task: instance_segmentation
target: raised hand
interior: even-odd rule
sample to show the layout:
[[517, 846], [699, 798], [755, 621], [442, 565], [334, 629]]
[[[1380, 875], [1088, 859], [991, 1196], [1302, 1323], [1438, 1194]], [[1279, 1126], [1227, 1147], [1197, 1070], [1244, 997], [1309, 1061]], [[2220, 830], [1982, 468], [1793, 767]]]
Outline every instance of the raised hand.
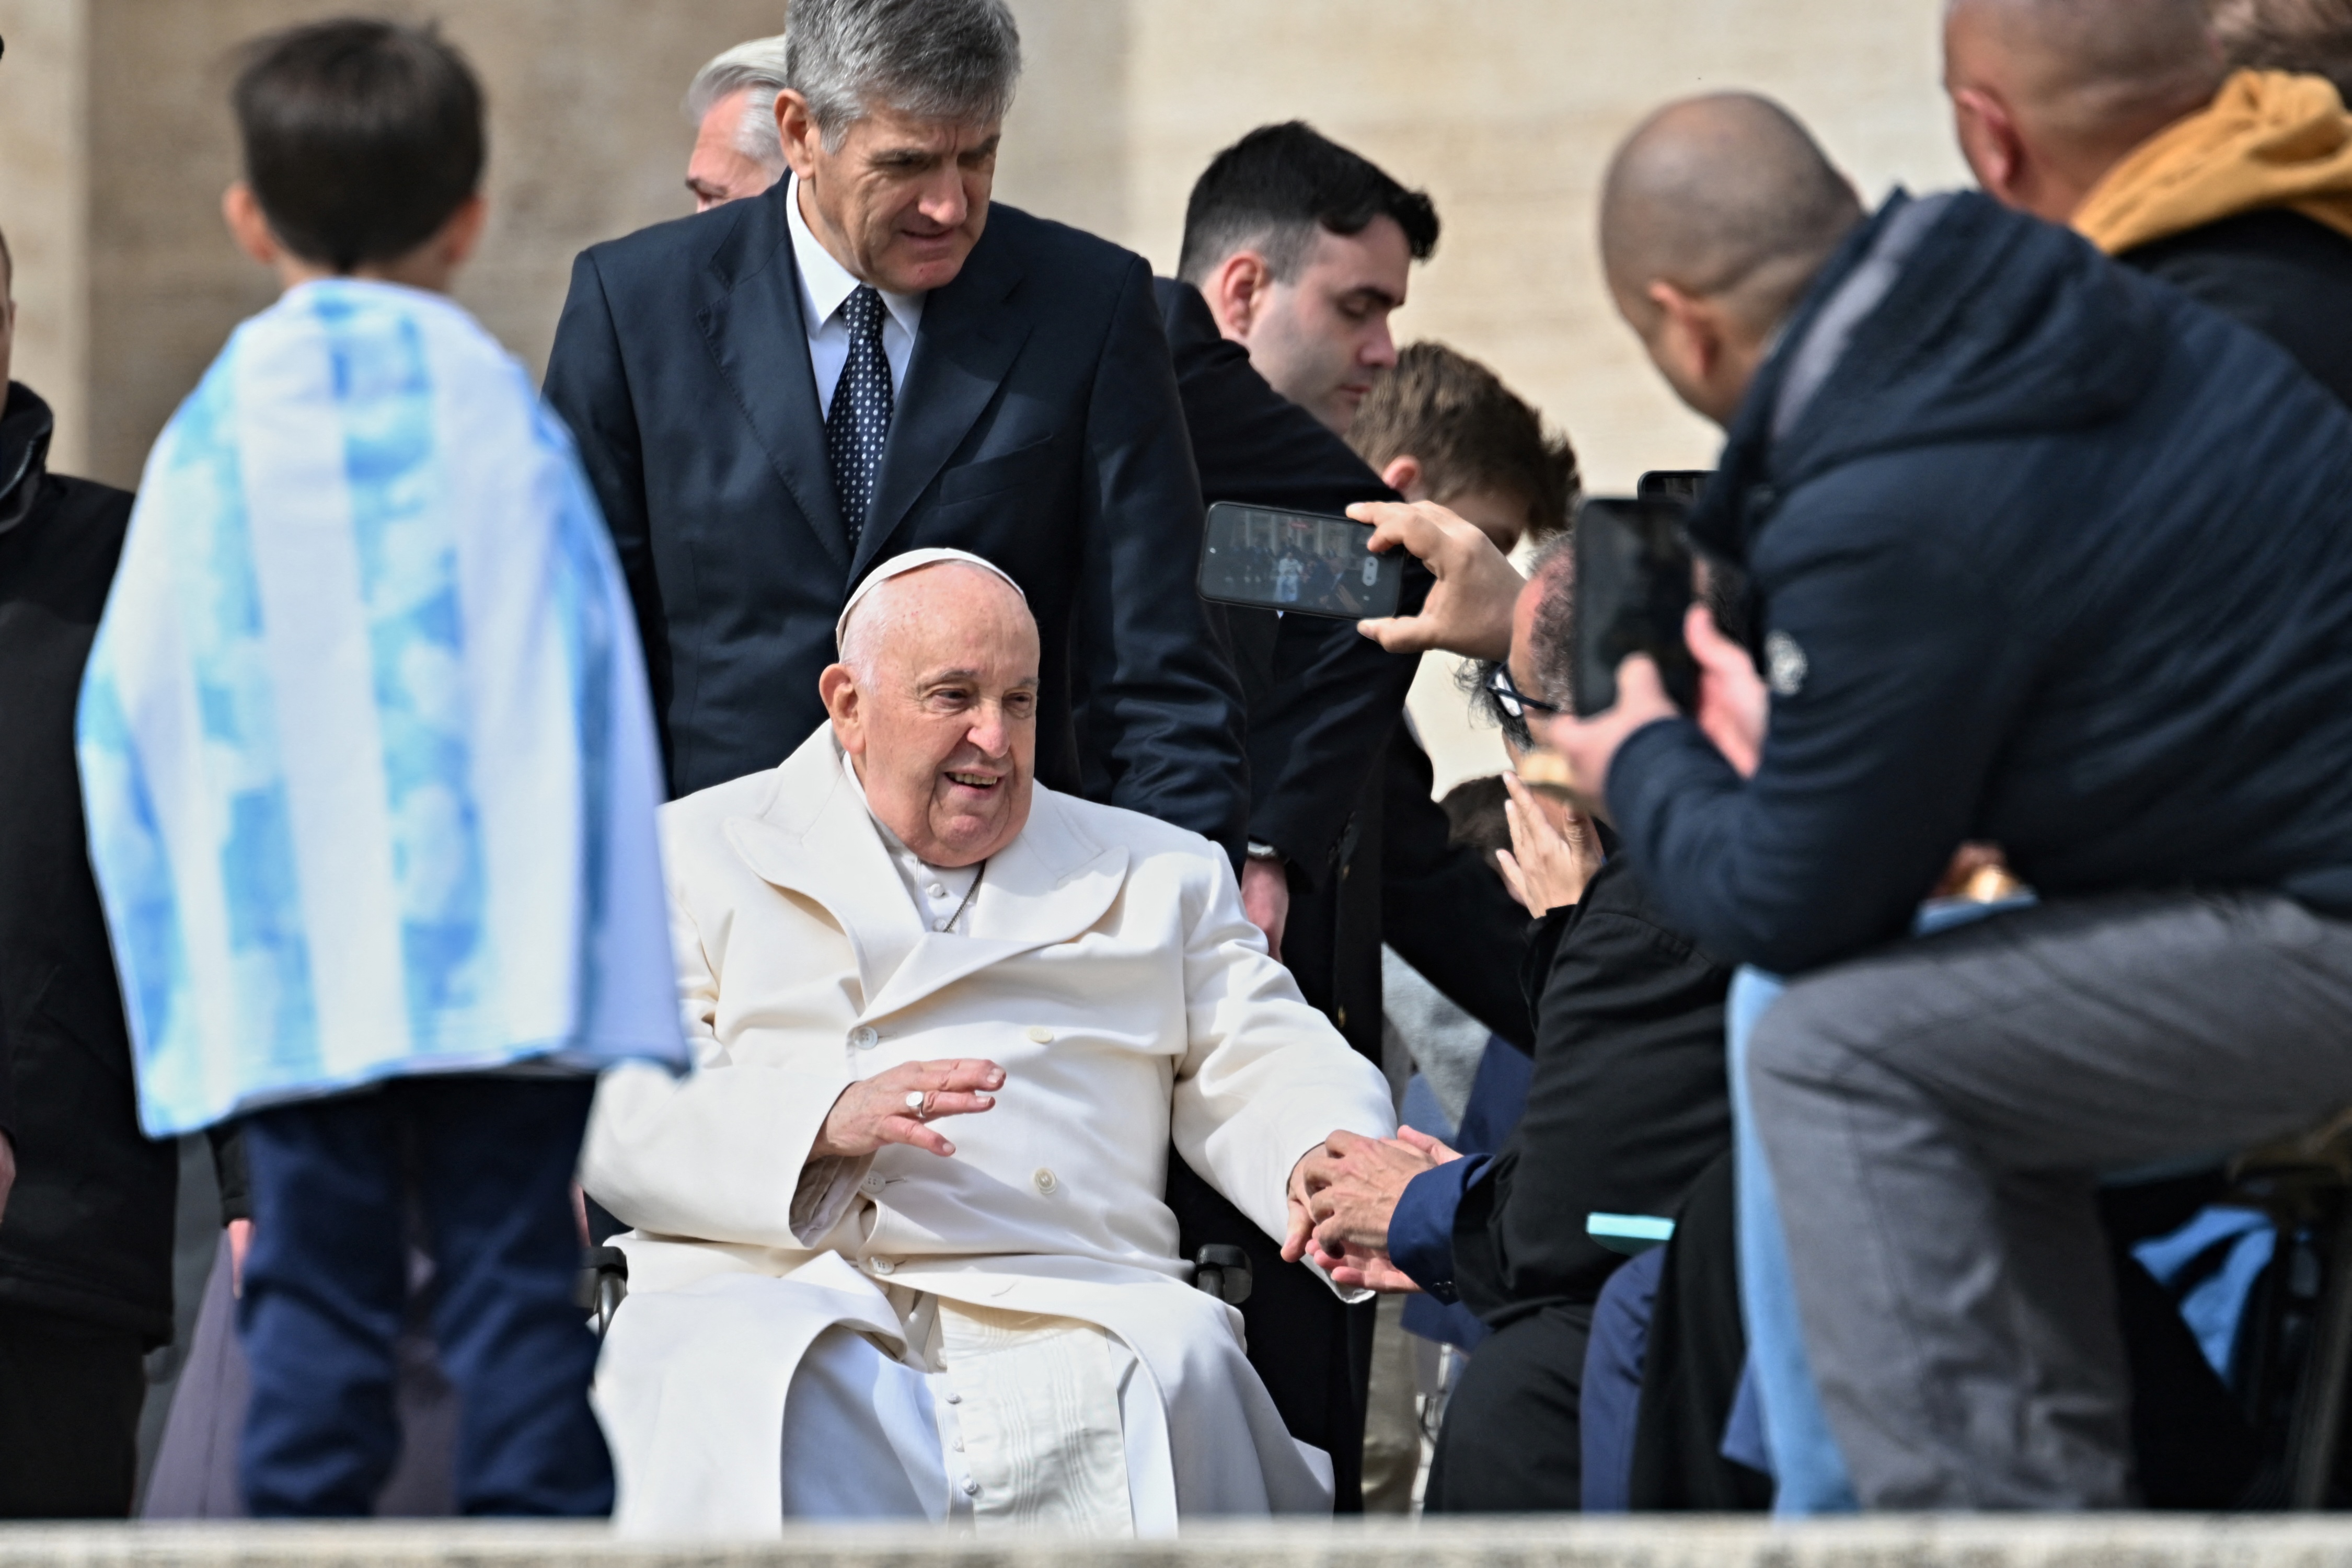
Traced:
[[955, 1153], [954, 1144], [927, 1123], [940, 1117], [986, 1111], [995, 1103], [992, 1092], [1006, 1080], [1002, 1067], [979, 1058], [906, 1063], [846, 1087], [836, 1100], [811, 1151], [810, 1158], [862, 1157], [890, 1142], [918, 1146], [943, 1157]]
[[1425, 564], [1436, 580], [1419, 616], [1368, 618], [1358, 623], [1359, 631], [1392, 653], [1441, 649], [1475, 658], [1502, 659], [1508, 656], [1513, 606], [1525, 580], [1484, 532], [1441, 505], [1426, 501], [1410, 504], [1370, 502], [1350, 505], [1349, 517], [1376, 525], [1369, 548], [1379, 553], [1401, 546]]
[[1506, 812], [1513, 849], [1497, 853], [1497, 865], [1512, 895], [1538, 919], [1554, 908], [1577, 903], [1601, 859], [1598, 840], [1588, 821], [1564, 805], [1553, 808], [1514, 775], [1505, 773]]

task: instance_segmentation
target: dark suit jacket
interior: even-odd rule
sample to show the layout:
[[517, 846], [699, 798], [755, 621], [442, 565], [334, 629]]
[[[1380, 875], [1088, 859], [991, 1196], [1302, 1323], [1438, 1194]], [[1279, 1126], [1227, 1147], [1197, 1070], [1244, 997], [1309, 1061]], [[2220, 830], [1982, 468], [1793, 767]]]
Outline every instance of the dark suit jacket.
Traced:
[[[1203, 512], [1147, 265], [1108, 243], [999, 204], [959, 277], [929, 296], [877, 476], [871, 515], [853, 555], [834, 494], [787, 222], [790, 181], [763, 195], [594, 247], [579, 257], [547, 373], [547, 398], [571, 426], [619, 550], [637, 609], [675, 795], [774, 765], [824, 720], [815, 680], [834, 656], [833, 626], [852, 585], [877, 561], [921, 546], [958, 546], [991, 559], [1023, 584], [1044, 637], [1038, 776], [1201, 832], [1239, 851], [1247, 807], [1237, 691], [1192, 584]], [[1082, 757], [1076, 713], [1084, 706], [1092, 756]]]
[[[1295, 897], [1284, 954], [1305, 991], [1367, 1055], [1379, 1059], [1381, 945], [1383, 937], [1443, 992], [1524, 1049], [1533, 1037], [1517, 975], [1528, 921], [1477, 854], [1450, 845], [1448, 819], [1430, 797], [1431, 764], [1399, 721], [1419, 659], [1384, 652], [1344, 620], [1222, 606], [1246, 706], [1252, 786], [1250, 837], [1280, 850], [1292, 868]], [[1189, 283], [1154, 280], [1205, 499], [1334, 514], [1355, 501], [1399, 500], [1344, 440], [1263, 380], [1243, 347], [1223, 337], [1203, 298]], [[1424, 567], [1409, 561], [1400, 609], [1416, 613], [1432, 584]]]
[[[1247, 744], [1252, 786], [1249, 837], [1276, 848], [1311, 888], [1324, 885], [1336, 872], [1335, 847], [1406, 698], [1418, 659], [1387, 653], [1344, 620], [1226, 605], [1223, 611], [1248, 712]], [[1339, 436], [1274, 389], [1253, 366], [1245, 348], [1224, 338], [1199, 290], [1181, 281], [1159, 278], [1153, 285], [1173, 362], [1203, 499], [1334, 515], [1356, 501], [1399, 500]], [[1417, 610], [1430, 585], [1425, 570], [1413, 562], [1408, 569], [1404, 612]]]

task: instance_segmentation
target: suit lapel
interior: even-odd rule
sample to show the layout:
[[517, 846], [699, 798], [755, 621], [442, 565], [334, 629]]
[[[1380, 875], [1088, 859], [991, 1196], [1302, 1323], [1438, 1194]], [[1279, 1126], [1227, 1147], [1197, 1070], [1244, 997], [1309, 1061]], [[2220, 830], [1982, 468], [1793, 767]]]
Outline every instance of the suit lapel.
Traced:
[[870, 993], [865, 1016], [872, 1018], [912, 1005], [958, 980], [1012, 957], [1073, 939], [1092, 927], [1115, 900], [1123, 886], [1129, 858], [1125, 847], [1097, 844], [1078, 832], [1064, 815], [1059, 795], [1039, 786], [1030, 820], [1018, 838], [990, 860], [972, 905], [968, 935], [923, 932], [877, 995]]
[[926, 298], [918, 337], [879, 466], [870, 516], [861, 536], [850, 576], [854, 584], [882, 553], [887, 542], [994, 397], [1030, 330], [1026, 318], [1001, 307], [1024, 275], [989, 229], [954, 280]]
[[746, 205], [757, 205], [711, 262], [722, 289], [698, 317], [716, 361], [775, 468], [819, 542], [845, 571], [851, 558], [826, 455], [824, 425], [808, 347], [796, 266], [782, 203], [790, 198], [791, 180], [784, 180]]

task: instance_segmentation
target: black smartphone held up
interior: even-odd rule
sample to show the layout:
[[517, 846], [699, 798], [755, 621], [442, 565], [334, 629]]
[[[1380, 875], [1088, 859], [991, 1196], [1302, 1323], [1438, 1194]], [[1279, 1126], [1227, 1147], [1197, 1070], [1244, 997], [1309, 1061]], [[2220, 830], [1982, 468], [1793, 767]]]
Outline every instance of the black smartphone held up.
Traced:
[[1641, 475], [1637, 482], [1636, 499], [1676, 500], [1687, 506], [1696, 502], [1704, 485], [1712, 476], [1712, 470], [1651, 470]]
[[1698, 669], [1684, 638], [1684, 621], [1693, 598], [1693, 557], [1682, 526], [1688, 508], [1679, 500], [1601, 498], [1585, 501], [1575, 521], [1574, 708], [1579, 717], [1591, 717], [1612, 708], [1617, 700], [1616, 669], [1621, 660], [1635, 653], [1647, 654], [1658, 664], [1670, 697], [1687, 712], [1696, 708]]
[[1367, 549], [1374, 527], [1342, 517], [1286, 511], [1222, 501], [1209, 506], [1197, 583], [1202, 597], [1217, 602], [1347, 619], [1391, 616], [1399, 606], [1405, 552], [1400, 549], [1378, 555]]

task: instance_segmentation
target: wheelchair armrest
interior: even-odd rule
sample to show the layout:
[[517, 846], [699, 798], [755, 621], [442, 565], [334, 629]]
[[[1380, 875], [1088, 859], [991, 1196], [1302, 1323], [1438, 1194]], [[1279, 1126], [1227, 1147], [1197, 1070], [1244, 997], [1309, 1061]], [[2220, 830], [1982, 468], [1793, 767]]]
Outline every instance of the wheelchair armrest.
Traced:
[[1194, 1259], [1196, 1269], [1194, 1283], [1197, 1288], [1235, 1307], [1248, 1300], [1254, 1287], [1254, 1272], [1247, 1254], [1239, 1246], [1212, 1243], [1200, 1247]]

